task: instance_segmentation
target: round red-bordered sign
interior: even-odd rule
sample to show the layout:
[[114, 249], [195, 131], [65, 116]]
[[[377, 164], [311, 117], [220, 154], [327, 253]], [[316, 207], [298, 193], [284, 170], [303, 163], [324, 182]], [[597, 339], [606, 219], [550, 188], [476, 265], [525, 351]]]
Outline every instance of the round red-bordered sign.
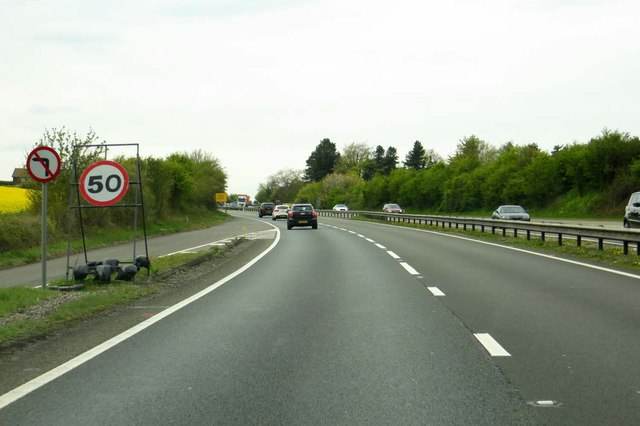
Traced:
[[42, 183], [47, 183], [55, 179], [59, 175], [61, 168], [61, 159], [58, 153], [53, 148], [45, 146], [41, 146], [32, 150], [27, 157], [26, 166], [28, 172], [33, 179]]
[[93, 205], [100, 206], [108, 206], [115, 203], [124, 197], [128, 189], [129, 181], [128, 175], [125, 169], [119, 164], [112, 161], [105, 160], [94, 163], [85, 169], [80, 178], [80, 191], [84, 199]]

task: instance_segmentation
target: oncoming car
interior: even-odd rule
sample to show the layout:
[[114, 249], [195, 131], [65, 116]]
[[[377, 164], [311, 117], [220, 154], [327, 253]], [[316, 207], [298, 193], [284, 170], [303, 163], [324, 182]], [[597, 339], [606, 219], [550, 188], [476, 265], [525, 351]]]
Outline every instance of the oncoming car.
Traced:
[[288, 215], [289, 207], [288, 205], [276, 205], [274, 209], [273, 210], [272, 216], [272, 220], [277, 220], [278, 218], [282, 218], [286, 219]]
[[287, 229], [290, 230], [296, 226], [310, 226], [314, 229], [317, 229], [318, 224], [317, 221], [317, 214], [312, 205], [310, 204], [293, 204], [290, 209], [288, 213], [287, 220]]
[[626, 228], [640, 228], [640, 192], [634, 192], [630, 197], [627, 206], [625, 206], [625, 212], [623, 222], [623, 226]]
[[348, 211], [348, 206], [344, 204], [337, 204], [333, 206], [332, 210], [337, 211]]
[[499, 207], [492, 213], [492, 219], [509, 220], [515, 220], [530, 221], [530, 216], [528, 212], [521, 206], [517, 205], [504, 205]]
[[388, 203], [383, 206], [383, 212], [390, 213], [403, 213], [403, 209], [397, 204], [393, 203]]

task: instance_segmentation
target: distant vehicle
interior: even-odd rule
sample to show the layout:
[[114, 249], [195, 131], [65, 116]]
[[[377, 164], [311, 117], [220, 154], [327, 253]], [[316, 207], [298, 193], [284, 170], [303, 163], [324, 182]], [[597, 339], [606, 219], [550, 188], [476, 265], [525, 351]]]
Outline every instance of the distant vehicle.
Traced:
[[288, 205], [276, 205], [272, 213], [272, 220], [277, 220], [278, 218], [282, 218], [287, 219], [289, 209], [290, 209]]
[[268, 202], [264, 202], [260, 204], [259, 211], [259, 216], [260, 218], [264, 216], [269, 216], [272, 214], [274, 207], [274, 203]]
[[625, 212], [623, 222], [623, 226], [626, 228], [640, 228], [640, 192], [634, 192], [630, 197], [627, 205], [625, 208]]
[[249, 195], [241, 194], [243, 195], [238, 195], [237, 199], [237, 203], [238, 207], [242, 208], [251, 206], [251, 201]]
[[390, 213], [403, 213], [403, 209], [397, 204], [393, 203], [388, 203], [383, 206], [383, 212]]
[[492, 219], [509, 220], [515, 220], [530, 221], [530, 216], [528, 212], [521, 206], [517, 205], [504, 205], [499, 207], [492, 213]]
[[312, 205], [310, 204], [293, 204], [290, 209], [288, 213], [287, 220], [287, 229], [290, 230], [294, 227], [299, 226], [310, 226], [314, 229], [317, 229], [317, 214]]
[[332, 210], [339, 211], [348, 211], [348, 206], [344, 204], [337, 204], [333, 206]]

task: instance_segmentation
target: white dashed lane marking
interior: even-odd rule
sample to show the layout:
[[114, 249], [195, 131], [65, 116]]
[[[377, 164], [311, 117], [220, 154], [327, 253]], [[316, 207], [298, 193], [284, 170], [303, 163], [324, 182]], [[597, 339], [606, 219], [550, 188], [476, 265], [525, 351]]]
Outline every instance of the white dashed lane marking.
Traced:
[[427, 287], [430, 292], [435, 296], [445, 296], [445, 294], [437, 287]]
[[387, 252], [392, 258], [396, 259], [400, 259], [400, 256], [399, 256], [392, 251], [387, 251]]
[[512, 356], [488, 333], [474, 333], [474, 335], [478, 340], [485, 348], [491, 356], [499, 357], [508, 357]]
[[[473, 333], [476, 338], [483, 346], [491, 356], [498, 357], [509, 357], [512, 355], [504, 349], [489, 333]], [[401, 257], [381, 244], [377, 243], [373, 240], [353, 231], [342, 228], [336, 228], [356, 235], [375, 245], [377, 247], [386, 251], [393, 259], [400, 260]], [[422, 275], [406, 262], [399, 261], [399, 263], [407, 272], [416, 277], [422, 279]], [[441, 291], [438, 287], [430, 286], [426, 288], [436, 297], [444, 297], [445, 293]]]
[[400, 265], [412, 275], [419, 275], [421, 274], [417, 271], [407, 263], [405, 262], [400, 262]]

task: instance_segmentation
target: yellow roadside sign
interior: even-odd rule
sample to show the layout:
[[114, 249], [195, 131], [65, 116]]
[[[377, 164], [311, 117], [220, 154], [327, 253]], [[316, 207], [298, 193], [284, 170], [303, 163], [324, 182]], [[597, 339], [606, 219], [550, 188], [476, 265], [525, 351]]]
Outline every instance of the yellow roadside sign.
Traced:
[[228, 200], [228, 198], [227, 193], [216, 193], [215, 197], [215, 201], [218, 202], [227, 202]]

